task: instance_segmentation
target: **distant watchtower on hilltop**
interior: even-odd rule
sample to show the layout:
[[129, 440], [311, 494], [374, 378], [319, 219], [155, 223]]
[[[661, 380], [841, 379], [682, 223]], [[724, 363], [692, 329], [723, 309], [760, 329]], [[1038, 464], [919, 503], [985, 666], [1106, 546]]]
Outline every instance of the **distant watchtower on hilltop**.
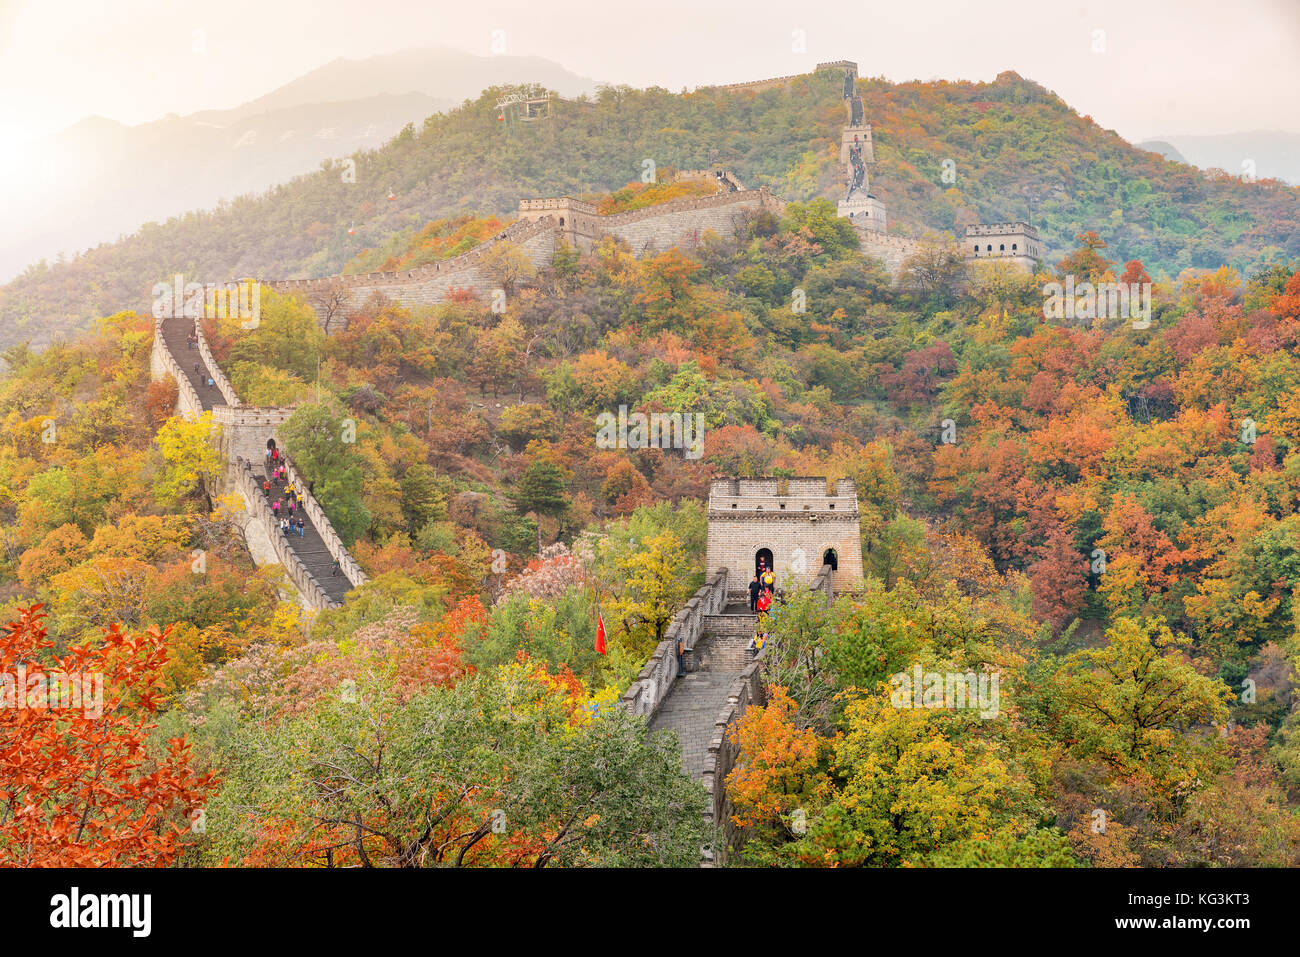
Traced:
[[826, 563], [832, 566], [835, 593], [850, 589], [862, 581], [862, 565], [859, 511], [854, 482], [844, 478], [832, 483], [823, 477], [772, 478], [716, 478], [711, 485], [708, 507], [707, 575], [710, 580], [719, 570], [726, 569], [729, 594], [743, 596], [762, 559], [775, 573], [779, 585], [791, 580], [810, 585]]

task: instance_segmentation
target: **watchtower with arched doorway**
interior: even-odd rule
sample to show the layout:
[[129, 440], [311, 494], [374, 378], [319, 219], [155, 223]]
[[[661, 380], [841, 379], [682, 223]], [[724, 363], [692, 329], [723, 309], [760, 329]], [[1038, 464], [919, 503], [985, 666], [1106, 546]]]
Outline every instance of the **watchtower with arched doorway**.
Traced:
[[519, 219], [523, 221], [535, 221], [549, 217], [557, 223], [564, 238], [570, 245], [583, 251], [589, 251], [601, 235], [600, 218], [597, 208], [594, 204], [568, 197], [521, 199], [519, 206]]
[[832, 567], [834, 590], [847, 590], [862, 581], [862, 568], [859, 512], [854, 483], [846, 478], [831, 482], [823, 477], [716, 479], [712, 482], [708, 507], [707, 573], [710, 578], [723, 567], [728, 570], [728, 593], [742, 598], [761, 561], [774, 570], [779, 586], [792, 582], [813, 583], [825, 563]]

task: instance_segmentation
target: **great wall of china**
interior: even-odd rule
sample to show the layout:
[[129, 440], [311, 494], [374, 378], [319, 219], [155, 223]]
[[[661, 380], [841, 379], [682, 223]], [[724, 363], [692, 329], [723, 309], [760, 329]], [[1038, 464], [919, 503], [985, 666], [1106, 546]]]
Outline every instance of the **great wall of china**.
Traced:
[[[862, 579], [858, 504], [853, 484], [843, 479], [831, 486], [822, 478], [715, 480], [710, 493], [706, 582], [676, 615], [649, 660], [620, 700], [621, 707], [645, 718], [650, 731], [675, 730], [685, 770], [702, 784], [708, 796], [706, 816], [716, 828], [720, 843], [704, 850], [703, 865], [722, 864], [739, 839], [724, 784], [739, 755], [730, 733], [750, 705], [765, 703], [764, 651], [754, 652], [753, 639], [758, 620], [742, 597], [756, 558], [762, 556], [781, 581], [806, 585], [829, 601], [836, 592], [854, 588]], [[518, 219], [498, 236], [455, 258], [407, 270], [264, 283], [279, 292], [301, 296], [321, 313], [355, 310], [376, 293], [410, 306], [444, 302], [455, 289], [482, 292], [493, 287], [492, 260], [502, 247], [520, 250], [536, 267], [548, 266], [561, 242], [586, 250], [608, 235], [626, 241], [637, 254], [697, 244], [708, 230], [725, 235], [745, 217], [766, 209], [781, 214], [787, 203], [764, 188], [749, 190], [729, 170], [679, 172], [679, 179], [716, 180], [719, 192], [612, 215], [600, 215], [594, 205], [569, 197], [521, 200]], [[246, 511], [245, 535], [255, 562], [282, 564], [303, 605], [315, 609], [338, 607], [349, 590], [367, 581], [310, 491], [304, 491], [309, 536], [283, 536], [263, 490], [262, 459], [268, 438], [283, 448], [278, 431], [294, 410], [245, 407], [213, 356], [197, 320], [165, 319], [157, 321], [150, 369], [155, 378], [173, 377], [178, 385], [177, 412], [191, 420], [209, 411], [220, 428], [218, 443], [225, 463], [221, 489], [238, 493]], [[837, 61], [817, 68], [843, 70], [849, 123], [843, 129], [841, 154], [850, 182], [839, 213], [852, 221], [865, 253], [881, 259], [892, 274], [919, 248], [915, 240], [885, 233], [885, 206], [869, 192], [865, 164], [873, 161], [871, 134], [854, 89], [856, 63]], [[1042, 253], [1037, 234], [1023, 222], [968, 227], [966, 259], [998, 258], [1027, 267]], [[800, 80], [793, 76], [720, 87], [731, 92], [755, 91]], [[305, 481], [289, 461], [292, 480], [302, 489]], [[197, 335], [195, 347], [179, 345], [190, 333]]]
[[766, 703], [763, 673], [766, 651], [752, 648], [759, 617], [749, 611], [746, 587], [760, 557], [775, 573], [779, 583], [805, 586], [831, 600], [835, 592], [854, 589], [862, 580], [859, 508], [854, 484], [845, 478], [832, 484], [819, 477], [714, 479], [709, 495], [706, 582], [675, 616], [653, 654], [620, 701], [631, 712], [645, 717], [650, 731], [671, 730], [677, 734], [685, 771], [702, 783], [707, 794], [706, 819], [717, 828], [719, 842], [703, 854], [706, 867], [722, 863], [740, 839], [724, 784], [739, 755], [731, 731], [751, 705]]
[[[698, 245], [705, 233], [729, 234], [748, 214], [765, 209], [781, 214], [787, 203], [764, 187], [747, 190], [733, 172], [720, 169], [677, 173], [678, 180], [714, 179], [720, 188], [716, 195], [676, 200], [634, 211], [601, 216], [593, 205], [568, 196], [520, 200], [518, 219], [497, 236], [456, 257], [411, 269], [303, 279], [261, 280], [274, 291], [301, 297], [323, 317], [357, 310], [376, 293], [408, 307], [433, 305], [448, 300], [455, 290], [481, 296], [500, 285], [491, 265], [501, 248], [516, 248], [538, 269], [549, 265], [561, 241], [585, 251], [608, 235], [627, 242], [637, 254]], [[842, 129], [840, 159], [846, 168], [846, 197], [838, 203], [839, 214], [852, 222], [864, 254], [881, 260], [889, 274], [898, 276], [906, 259], [923, 248], [917, 240], [887, 232], [886, 207], [871, 191], [866, 168], [874, 162], [872, 135], [856, 90], [857, 64], [846, 60], [818, 64], [815, 71], [842, 71], [848, 124]], [[996, 259], [1030, 271], [1043, 253], [1035, 228], [1023, 222], [969, 225], [962, 237], [943, 239], [968, 261]], [[755, 92], [794, 83], [809, 76], [805, 74], [706, 88], [734, 93]]]
[[[649, 732], [675, 731], [685, 771], [702, 784], [707, 796], [705, 815], [720, 840], [702, 851], [701, 866], [721, 865], [741, 839], [724, 784], [739, 755], [730, 733], [752, 704], [765, 704], [764, 653], [752, 647], [759, 616], [750, 612], [743, 598], [749, 570], [760, 556], [783, 583], [803, 584], [830, 600], [835, 591], [852, 588], [862, 578], [858, 505], [853, 483], [843, 479], [831, 486], [823, 478], [716, 479], [709, 497], [706, 584], [678, 611], [652, 655], [618, 703], [631, 713], [645, 718]], [[347, 550], [291, 458], [284, 454], [289, 482], [304, 492], [305, 535], [283, 535], [270, 506], [263, 455], [270, 438], [283, 450], [278, 431], [295, 410], [244, 406], [213, 357], [197, 319], [157, 318], [150, 366], [152, 378], [176, 380], [176, 412], [191, 421], [209, 412], [219, 429], [216, 441], [225, 466], [217, 491], [236, 494], [243, 506], [245, 543], [256, 565], [280, 564], [303, 606], [315, 610], [340, 607], [349, 591], [369, 580]]]
[[[848, 479], [829, 485], [824, 478], [715, 479], [709, 497], [706, 584], [678, 611], [652, 655], [618, 703], [629, 712], [644, 717], [649, 731], [676, 732], [685, 771], [702, 784], [707, 796], [705, 815], [720, 840], [702, 851], [701, 866], [721, 865], [740, 839], [724, 784], [739, 755], [730, 733], [752, 704], [765, 704], [764, 653], [752, 647], [759, 617], [750, 612], [743, 596], [752, 564], [761, 556], [782, 583], [803, 584], [830, 600], [836, 591], [850, 589], [862, 580], [857, 494]], [[263, 457], [268, 438], [284, 449], [278, 431], [295, 410], [244, 406], [213, 357], [197, 319], [156, 319], [150, 373], [156, 379], [174, 378], [177, 388], [176, 412], [192, 421], [209, 412], [219, 429], [216, 440], [225, 466], [217, 491], [236, 494], [243, 505], [245, 542], [256, 565], [280, 564], [303, 606], [315, 610], [340, 607], [349, 591], [367, 581], [310, 490], [310, 482], [285, 454], [291, 484], [304, 491], [305, 536], [283, 535], [270, 507]]]
[[[310, 481], [298, 472], [286, 455], [290, 480], [303, 494], [304, 534], [282, 534], [264, 489], [267, 440], [274, 440], [283, 451], [278, 429], [293, 414], [293, 408], [258, 408], [243, 405], [214, 358], [197, 320], [177, 317], [156, 319], [150, 367], [154, 379], [173, 378], [178, 386], [176, 412], [191, 421], [208, 412], [219, 429], [218, 444], [224, 464], [217, 491], [238, 494], [244, 509], [243, 529], [248, 549], [257, 565], [281, 564], [304, 606], [313, 610], [340, 607], [348, 590], [366, 583], [367, 577], [349, 553], [312, 492]], [[197, 343], [190, 345], [189, 336], [197, 336]]]

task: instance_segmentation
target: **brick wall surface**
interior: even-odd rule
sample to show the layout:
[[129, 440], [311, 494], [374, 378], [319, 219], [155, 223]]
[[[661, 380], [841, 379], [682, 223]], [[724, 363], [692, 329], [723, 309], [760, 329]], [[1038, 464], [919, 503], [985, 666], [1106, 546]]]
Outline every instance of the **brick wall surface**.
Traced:
[[708, 510], [707, 573], [711, 576], [724, 568], [728, 573], [732, 597], [746, 596], [748, 584], [754, 576], [756, 552], [765, 547], [773, 553], [773, 568], [779, 584], [813, 584], [821, 570], [826, 551], [833, 548], [838, 560], [833, 584], [837, 591], [852, 589], [862, 578], [860, 522], [856, 494], [851, 481], [841, 479], [829, 495], [825, 478], [803, 477], [781, 482], [775, 479], [715, 479], [711, 488]]
[[753, 624], [748, 620], [749, 616], [736, 616], [743, 619], [741, 631], [737, 634], [724, 634], [716, 632], [710, 632], [709, 636], [698, 644], [696, 650], [697, 659], [701, 670], [724, 672], [739, 672], [745, 668], [749, 660], [746, 654], [746, 649], [753, 637]]

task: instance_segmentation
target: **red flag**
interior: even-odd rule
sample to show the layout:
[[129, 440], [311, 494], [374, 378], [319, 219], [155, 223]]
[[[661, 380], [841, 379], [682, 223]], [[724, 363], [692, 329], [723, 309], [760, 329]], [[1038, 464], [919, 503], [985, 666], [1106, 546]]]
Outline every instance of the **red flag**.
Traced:
[[607, 655], [605, 642], [606, 632], [603, 622], [603, 616], [598, 611], [598, 625], [595, 646], [595, 651], [603, 655]]

